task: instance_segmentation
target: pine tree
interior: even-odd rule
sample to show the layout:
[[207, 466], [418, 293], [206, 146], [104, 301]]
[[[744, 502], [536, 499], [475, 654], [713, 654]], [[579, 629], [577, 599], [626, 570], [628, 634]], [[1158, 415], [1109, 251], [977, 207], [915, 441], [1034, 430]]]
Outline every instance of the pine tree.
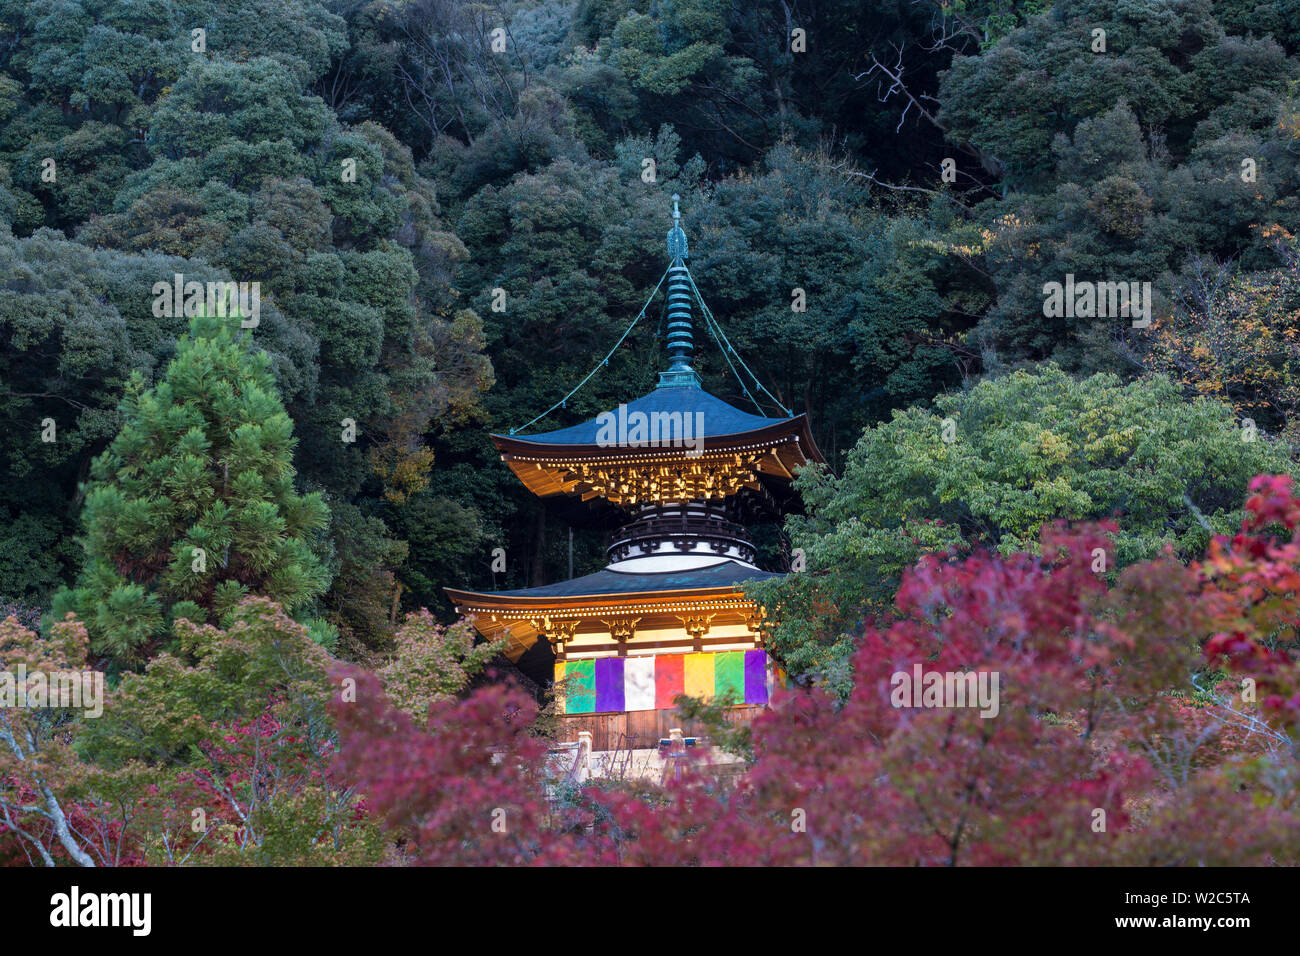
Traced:
[[176, 618], [217, 624], [249, 592], [272, 598], [291, 612], [304, 612], [329, 585], [329, 574], [308, 543], [308, 536], [327, 524], [328, 510], [318, 493], [299, 495], [294, 489], [292, 422], [282, 406], [269, 369], [269, 357], [238, 332], [238, 318], [194, 317], [160, 385], [148, 390], [137, 372], [131, 379], [122, 404], [123, 427], [108, 449], [94, 461], [83, 513], [85, 562], [75, 588], [62, 590], [54, 599], [54, 619], [73, 611], [87, 626], [93, 651], [115, 669], [137, 667], [154, 654]]

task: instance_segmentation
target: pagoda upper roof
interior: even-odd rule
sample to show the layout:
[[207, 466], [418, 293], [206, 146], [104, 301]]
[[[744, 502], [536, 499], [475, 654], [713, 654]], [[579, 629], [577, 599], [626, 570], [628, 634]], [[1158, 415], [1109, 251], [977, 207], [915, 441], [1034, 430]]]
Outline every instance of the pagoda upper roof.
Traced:
[[[600, 416], [570, 427], [528, 435], [491, 435], [505, 462], [532, 493], [544, 498], [560, 495], [577, 495], [584, 503], [599, 497], [614, 505], [724, 498], [749, 488], [758, 491], [765, 478], [787, 485], [799, 468], [810, 462], [824, 461], [812, 437], [806, 414], [777, 419], [748, 414], [695, 386], [663, 386], [608, 413], [629, 424], [638, 417], [653, 422], [656, 416], [682, 416], [673, 427], [679, 429], [689, 420], [691, 442], [676, 442], [600, 441], [601, 428], [609, 429], [610, 420]], [[667, 420], [660, 418], [651, 432], [670, 429]]]
[[[657, 387], [649, 393], [626, 404], [627, 415], [639, 412], [646, 414], [704, 414], [705, 440], [747, 433], [795, 420], [791, 418], [769, 418], [744, 412], [698, 387], [690, 386]], [[527, 435], [493, 435], [493, 438], [544, 446], [598, 446], [599, 418], [594, 418], [582, 423], [564, 428]]]

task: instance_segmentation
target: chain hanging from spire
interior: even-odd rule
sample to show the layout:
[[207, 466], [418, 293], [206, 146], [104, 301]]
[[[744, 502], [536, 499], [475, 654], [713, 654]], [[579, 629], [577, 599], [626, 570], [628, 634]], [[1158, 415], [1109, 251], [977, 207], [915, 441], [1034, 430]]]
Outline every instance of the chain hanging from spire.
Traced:
[[673, 226], [666, 236], [670, 264], [636, 317], [603, 360], [559, 401], [524, 425], [510, 430], [511, 435], [522, 432], [566, 404], [601, 368], [605, 367], [642, 318], [661, 287], [667, 282], [667, 350], [670, 362], [668, 370], [659, 372], [658, 387], [702, 387], [702, 381], [694, 367], [693, 302], [699, 304], [705, 327], [717, 343], [727, 364], [743, 392], [761, 415], [766, 413], [736, 366], [746, 372], [756, 389], [772, 400], [787, 418], [793, 415], [762, 384], [732, 345], [701, 295], [685, 263], [689, 256], [687, 238], [680, 224], [679, 195], [673, 194]]

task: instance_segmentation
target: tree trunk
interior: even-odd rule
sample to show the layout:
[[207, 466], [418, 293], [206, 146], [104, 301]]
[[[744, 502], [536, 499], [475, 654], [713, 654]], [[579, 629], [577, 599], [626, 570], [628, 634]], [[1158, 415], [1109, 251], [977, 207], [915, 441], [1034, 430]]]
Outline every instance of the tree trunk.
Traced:
[[536, 587], [544, 583], [544, 561], [545, 519], [546, 515], [544, 506], [538, 506], [533, 557], [530, 575], [530, 586]]

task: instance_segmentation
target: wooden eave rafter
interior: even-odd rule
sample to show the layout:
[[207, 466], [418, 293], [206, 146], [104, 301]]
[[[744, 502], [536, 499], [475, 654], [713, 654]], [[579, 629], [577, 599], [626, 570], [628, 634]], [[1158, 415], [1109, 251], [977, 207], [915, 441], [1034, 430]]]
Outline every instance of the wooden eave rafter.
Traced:
[[691, 456], [685, 448], [609, 448], [593, 445], [550, 445], [493, 435], [503, 460], [531, 492], [541, 497], [575, 493], [584, 501], [602, 497], [615, 504], [724, 498], [748, 488], [757, 489], [759, 474], [790, 481], [799, 467], [810, 461], [824, 461], [812, 438], [804, 414], [754, 431], [703, 439], [703, 449]]
[[459, 614], [470, 617], [478, 631], [490, 640], [506, 636], [505, 655], [514, 662], [543, 634], [539, 623], [548, 620], [562, 625], [574, 624], [573, 634], [607, 633], [611, 620], [637, 618], [636, 630], [641, 632], [663, 628], [680, 628], [683, 616], [712, 615], [718, 623], [750, 623], [761, 615], [761, 609], [740, 590], [734, 587], [537, 598], [446, 589]]

